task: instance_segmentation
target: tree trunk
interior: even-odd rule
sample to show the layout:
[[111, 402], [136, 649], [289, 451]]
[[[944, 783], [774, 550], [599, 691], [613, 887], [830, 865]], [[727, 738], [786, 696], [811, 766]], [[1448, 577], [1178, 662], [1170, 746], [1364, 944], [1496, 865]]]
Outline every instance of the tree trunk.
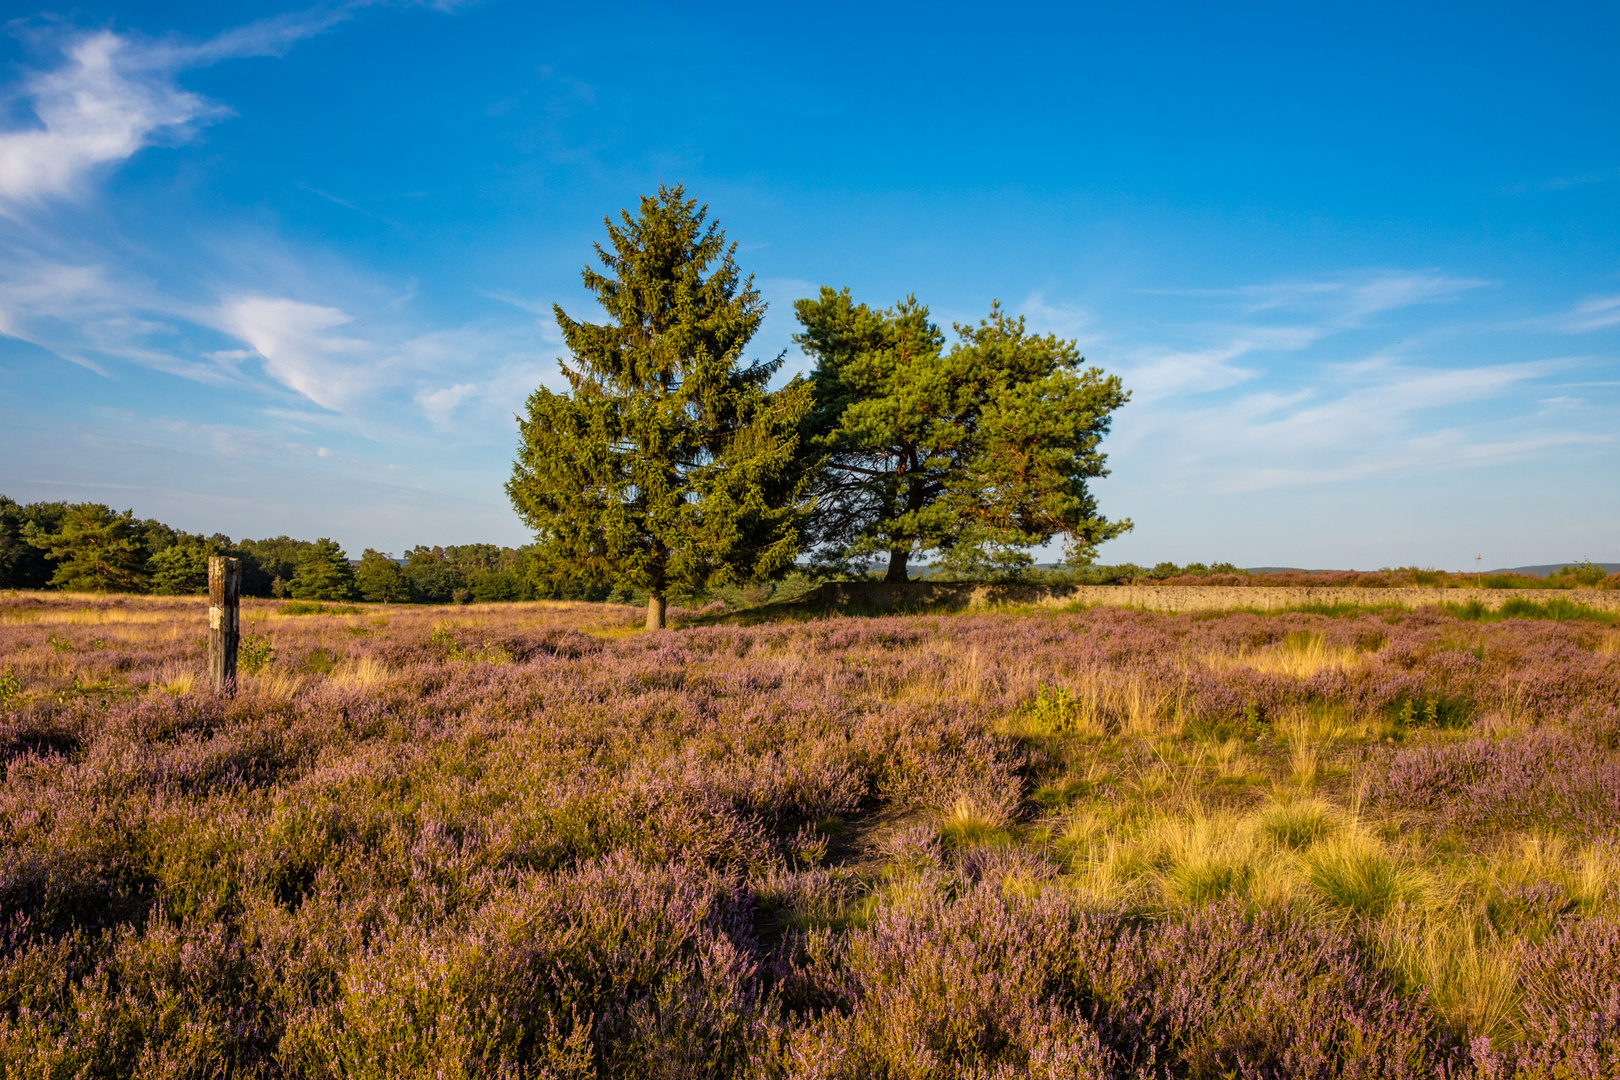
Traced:
[[656, 593], [650, 593], [648, 602], [646, 625], [646, 630], [659, 630], [665, 628], [666, 604], [666, 599], [663, 595]]
[[886, 583], [905, 583], [909, 581], [909, 575], [907, 566], [909, 553], [909, 546], [907, 547], [897, 547], [891, 549], [889, 565], [884, 579]]

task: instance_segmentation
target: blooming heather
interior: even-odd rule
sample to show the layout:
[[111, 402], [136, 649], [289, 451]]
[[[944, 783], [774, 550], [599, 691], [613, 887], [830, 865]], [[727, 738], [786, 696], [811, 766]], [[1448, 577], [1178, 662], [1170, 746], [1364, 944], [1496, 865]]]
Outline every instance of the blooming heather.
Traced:
[[[683, 629], [641, 634], [638, 611], [588, 604], [389, 608], [293, 616], [269, 601], [243, 604], [244, 636], [259, 658], [233, 698], [206, 691], [204, 607], [193, 599], [0, 597], [0, 1073], [7, 1076], [482, 1077], [1409, 1077], [1613, 1075], [1620, 962], [1614, 927], [1533, 881], [1500, 888], [1546, 912], [1519, 948], [1511, 1024], [1493, 1043], [1444, 1019], [1422, 987], [1396, 977], [1372, 946], [1377, 923], [1292, 893], [1170, 908], [1088, 894], [1060, 834], [1090, 813], [1123, 829], [1140, 827], [1135, 802], [1196, 776], [1221, 807], [1256, 808], [1305, 776], [1340, 806], [1365, 789], [1367, 813], [1486, 838], [1505, 828], [1608, 844], [1620, 822], [1620, 662], [1598, 625], [1517, 620], [1470, 624], [1442, 612], [1181, 616], [1126, 610], [772, 621], [744, 627], [687, 611]], [[1299, 756], [1313, 729], [1326, 757]]]

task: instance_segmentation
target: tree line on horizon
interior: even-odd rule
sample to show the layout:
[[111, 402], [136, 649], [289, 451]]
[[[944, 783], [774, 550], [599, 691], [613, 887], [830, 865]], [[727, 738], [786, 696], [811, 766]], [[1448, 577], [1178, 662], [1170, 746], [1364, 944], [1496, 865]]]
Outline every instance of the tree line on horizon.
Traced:
[[[531, 566], [532, 550], [487, 544], [413, 547], [401, 559], [367, 548], [356, 562], [334, 539], [301, 540], [286, 536], [235, 540], [224, 534], [194, 534], [99, 503], [40, 502], [23, 504], [0, 494], [0, 588], [190, 595], [207, 591], [207, 559], [216, 554], [240, 559], [243, 595], [307, 600], [438, 603], [527, 600], [563, 597], [562, 591], [548, 591]], [[567, 598], [604, 599], [608, 589], [567, 593]]]
[[[185, 595], [205, 592], [208, 555], [235, 556], [242, 561], [244, 596], [301, 600], [436, 604], [564, 599], [642, 603], [646, 594], [630, 589], [554, 581], [532, 544], [517, 548], [488, 544], [413, 547], [400, 559], [368, 548], [356, 561], [330, 538], [309, 541], [283, 536], [235, 541], [222, 534], [192, 534], [97, 503], [38, 502], [24, 505], [0, 494], [0, 588]], [[1412, 566], [1374, 571], [1245, 570], [1227, 562], [1026, 567], [995, 576], [991, 580], [1060, 586], [1138, 584], [1214, 584], [1330, 585], [1373, 588], [1401, 586], [1515, 588], [1620, 589], [1620, 567], [1587, 561], [1563, 565], [1544, 576], [1516, 572], [1464, 573]], [[698, 595], [736, 608], [793, 599], [825, 580], [871, 580], [887, 571], [881, 562], [863, 567], [802, 567], [785, 581], [724, 585]], [[936, 581], [985, 580], [983, 575], [932, 567], [926, 575]]]

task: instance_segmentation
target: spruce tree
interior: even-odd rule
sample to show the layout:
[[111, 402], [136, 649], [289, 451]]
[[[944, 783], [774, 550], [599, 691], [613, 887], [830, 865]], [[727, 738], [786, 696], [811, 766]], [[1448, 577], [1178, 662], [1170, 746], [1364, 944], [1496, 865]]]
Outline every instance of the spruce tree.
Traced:
[[766, 307], [750, 277], [742, 277], [721, 227], [679, 187], [660, 187], [657, 195], [641, 198], [638, 216], [622, 210], [619, 223], [606, 219], [609, 246], [594, 245], [603, 269], [584, 268], [582, 279], [611, 320], [603, 324], [576, 321], [557, 306], [553, 310], [573, 360], [561, 365], [572, 390], [557, 394], [541, 386], [530, 398], [508, 492], [518, 512], [536, 533], [536, 560], [555, 584], [609, 585], [648, 592], [648, 628], [664, 626], [666, 597], [777, 574], [789, 567], [801, 546], [803, 467], [797, 434], [811, 403], [810, 387], [798, 379], [774, 393], [767, 386], [783, 359], [744, 364], [742, 352], [760, 325]]

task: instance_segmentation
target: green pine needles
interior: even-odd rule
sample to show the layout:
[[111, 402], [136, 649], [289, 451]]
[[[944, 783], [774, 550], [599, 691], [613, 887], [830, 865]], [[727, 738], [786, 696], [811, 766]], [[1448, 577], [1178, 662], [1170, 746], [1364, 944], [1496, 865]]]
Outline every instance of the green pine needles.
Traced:
[[884, 311], [853, 302], [849, 292], [823, 287], [818, 298], [797, 301], [796, 312], [804, 331], [793, 340], [817, 361], [811, 447], [826, 455], [813, 488], [818, 503], [811, 529], [825, 559], [844, 562], [888, 555], [887, 581], [907, 581], [909, 559], [930, 551], [945, 570], [970, 577], [1015, 575], [1033, 562], [1025, 550], [1063, 536], [1068, 560], [1087, 563], [1099, 544], [1131, 528], [1130, 520], [1111, 522], [1100, 514], [1086, 481], [1107, 474], [1099, 444], [1110, 425], [1111, 413], [1129, 399], [1119, 380], [1083, 363], [1074, 342], [1027, 333], [1022, 318], [1010, 318], [997, 303], [979, 325], [954, 325], [958, 341], [946, 350], [944, 336], [913, 296]]
[[573, 320], [558, 306], [553, 309], [574, 362], [562, 365], [572, 392], [558, 394], [543, 387], [530, 396], [508, 494], [534, 532], [542, 564], [553, 579], [611, 583], [649, 592], [647, 627], [662, 628], [667, 596], [783, 573], [801, 549], [806, 471], [798, 434], [811, 406], [810, 386], [798, 378], [774, 393], [767, 386], [783, 359], [744, 364], [742, 351], [758, 329], [766, 307], [750, 277], [743, 279], [718, 224], [678, 186], [641, 199], [639, 217], [621, 211], [621, 222], [606, 221], [610, 249], [595, 245], [603, 272], [587, 267], [581, 276], [611, 320], [603, 325]]

